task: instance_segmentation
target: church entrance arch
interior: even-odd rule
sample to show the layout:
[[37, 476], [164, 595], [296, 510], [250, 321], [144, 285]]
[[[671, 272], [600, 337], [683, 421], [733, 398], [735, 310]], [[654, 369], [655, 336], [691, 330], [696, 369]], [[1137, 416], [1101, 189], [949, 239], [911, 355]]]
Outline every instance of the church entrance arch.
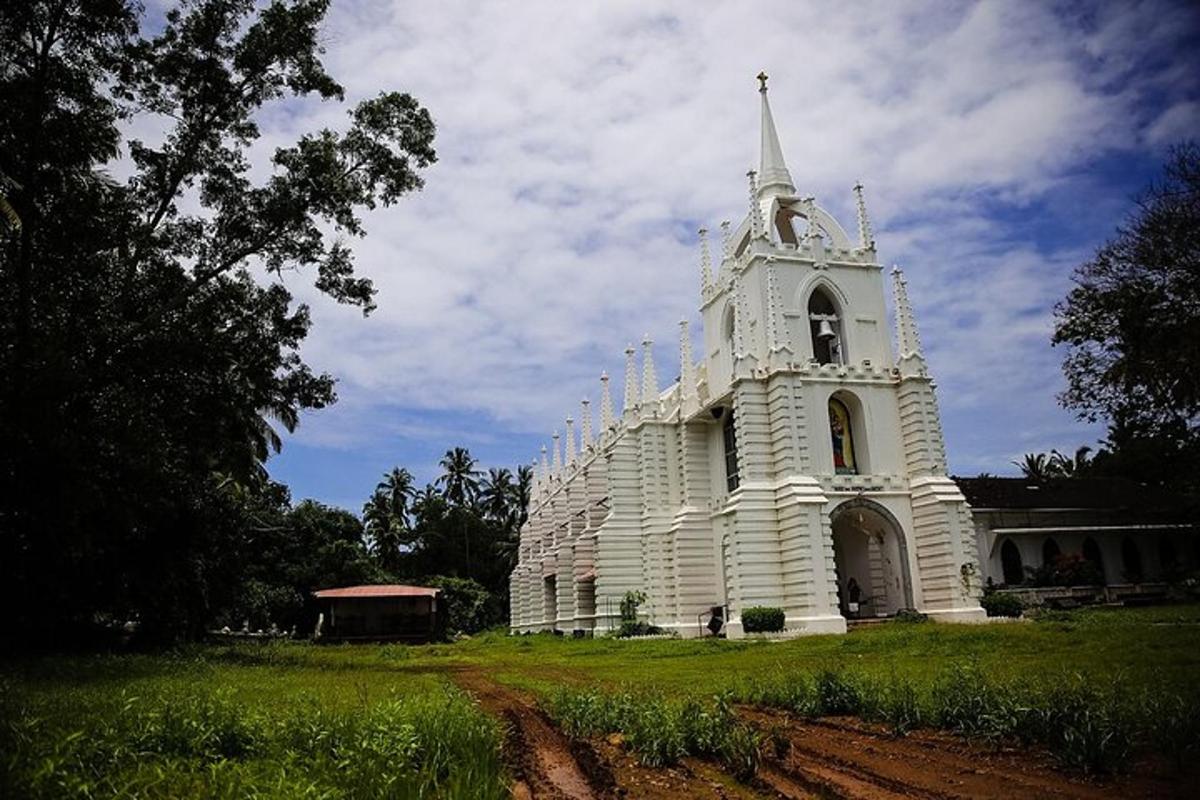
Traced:
[[893, 615], [902, 609], [914, 607], [910, 573], [903, 529], [895, 517], [880, 504], [860, 497], [838, 505], [831, 513], [838, 596], [841, 615], [850, 619]]

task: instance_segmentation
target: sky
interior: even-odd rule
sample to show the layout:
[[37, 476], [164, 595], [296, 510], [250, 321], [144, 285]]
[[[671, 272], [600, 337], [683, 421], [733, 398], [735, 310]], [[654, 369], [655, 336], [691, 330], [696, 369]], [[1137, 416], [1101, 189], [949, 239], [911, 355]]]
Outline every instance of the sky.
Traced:
[[358, 510], [386, 469], [405, 465], [423, 482], [436, 477], [440, 456], [452, 446], [467, 446], [484, 467], [528, 464], [586, 395], [597, 409], [601, 369], [613, 374], [613, 395], [620, 404], [624, 346], [649, 334], [663, 379], [676, 374], [678, 320], [686, 315], [698, 337], [699, 271], [695, 229], [746, 214], [746, 170], [758, 164], [759, 119], [756, 74], [765, 69], [784, 153], [796, 186], [855, 230], [852, 185], [862, 180], [882, 262], [903, 266], [930, 368], [936, 379], [952, 473], [1014, 474], [1021, 453], [1094, 444], [1104, 433], [1058, 407], [1063, 352], [1050, 347], [1054, 306], [1071, 287], [1071, 271], [1112, 234], [1174, 143], [1196, 133], [1200, 116], [1200, 6], [1186, 2], [1052, 3], [1048, 2], [678, 3], [405, 2], [334, 0], [323, 34], [328, 69], [347, 88], [347, 104], [293, 100], [264, 110], [262, 153], [323, 127], [344, 130], [349, 105], [388, 89], [411, 92], [437, 122], [438, 163], [425, 172], [426, 188], [394, 206], [365, 213], [366, 237], [352, 242], [360, 273], [375, 280], [378, 308], [370, 317], [318, 295], [305, 275], [289, 275], [289, 289], [312, 306], [314, 326], [301, 352], [310, 365], [338, 377], [338, 404], [304, 416], [268, 468], [294, 495]]

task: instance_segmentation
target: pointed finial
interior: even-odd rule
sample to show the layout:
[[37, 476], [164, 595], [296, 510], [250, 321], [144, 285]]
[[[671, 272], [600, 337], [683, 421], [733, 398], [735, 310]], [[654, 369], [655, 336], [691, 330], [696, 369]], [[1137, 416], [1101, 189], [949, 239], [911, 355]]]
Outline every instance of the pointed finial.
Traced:
[[765, 236], [765, 226], [762, 213], [762, 209], [757, 198], [757, 188], [756, 173], [753, 169], [747, 172], [749, 184], [749, 195], [750, 205], [749, 214], [751, 239], [756, 239]]
[[625, 350], [626, 359], [623, 415], [627, 417], [633, 414], [638, 404], [638, 398], [637, 375], [635, 357], [636, 351], [631, 342]]
[[552, 436], [552, 467], [553, 471], [556, 475], [561, 471], [562, 465], [560, 446], [560, 437], [559, 433], [556, 429]]
[[767, 90], [767, 84], [768, 76], [765, 71], [761, 71], [756, 77], [760, 83], [760, 87], [759, 91], [765, 93]]
[[712, 283], [711, 259], [707, 234], [708, 234], [707, 228], [701, 227], [698, 231], [701, 253], [701, 284], [702, 294], [707, 293], [711, 289]]
[[692, 359], [692, 353], [689, 322], [685, 317], [679, 321], [680, 333], [680, 386], [681, 400], [685, 403], [696, 397], [696, 384], [695, 369]]
[[592, 445], [592, 418], [589, 399], [585, 397], [581, 401], [581, 429], [580, 450], [581, 454], [585, 453], [587, 449]]
[[759, 191], [764, 192], [772, 188], [774, 194], [791, 194], [795, 191], [792, 179], [786, 165], [771, 111], [766, 88], [766, 73], [760, 75], [761, 119], [761, 142], [760, 146]]
[[642, 409], [646, 415], [652, 415], [656, 409], [659, 392], [657, 382], [657, 377], [653, 357], [653, 342], [647, 333], [642, 340], [643, 353]]
[[874, 250], [875, 244], [865, 204], [862, 182], [858, 182], [853, 188], [856, 196], [857, 211], [860, 245], [863, 250]]
[[602, 387], [601, 390], [601, 431], [606, 433], [613, 424], [613, 405], [610, 384], [610, 379], [606, 371], [603, 371], [600, 378]]
[[565, 436], [564, 459], [564, 464], [569, 464], [575, 461], [576, 454], [575, 447], [574, 419], [568, 415], [565, 420]]
[[722, 235], [722, 259], [723, 263], [729, 260], [733, 257], [731, 234], [731, 222], [728, 220], [723, 220], [720, 224]]
[[542, 483], [544, 488], [548, 488], [551, 476], [550, 467], [547, 455], [547, 447], [543, 444], [541, 448], [541, 467]]
[[898, 265], [893, 265], [892, 273], [897, 329], [897, 340], [899, 355], [902, 360], [911, 357], [923, 358], [919, 336], [916, 325], [914, 312], [908, 297], [906, 281], [902, 271]]

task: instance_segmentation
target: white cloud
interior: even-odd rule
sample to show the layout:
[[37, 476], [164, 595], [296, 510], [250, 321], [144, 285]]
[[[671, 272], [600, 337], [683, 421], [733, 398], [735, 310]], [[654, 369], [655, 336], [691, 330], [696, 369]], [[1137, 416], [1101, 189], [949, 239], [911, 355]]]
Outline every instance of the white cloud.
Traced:
[[[744, 214], [746, 169], [758, 159], [756, 72], [771, 73], [772, 103], [794, 179], [850, 224], [852, 183], [865, 180], [884, 260], [904, 259], [947, 416], [976, 413], [1015, 429], [1065, 437], [1081, 432], [1053, 403], [1060, 355], [1049, 349], [1050, 310], [1090, 242], [1040, 242], [1000, 212], [1038, 202], [1095, 158], [1182, 130], [1196, 115], [1190, 71], [1153, 56], [1195, 26], [1195, 14], [1159, 4], [1060, 17], [1043, 3], [917, 4], [520, 3], [514, 4], [346, 2], [336, 3], [327, 24], [328, 65], [355, 100], [392, 87], [414, 93], [437, 119], [439, 163], [427, 172], [427, 190], [367, 216], [368, 238], [355, 243], [359, 266], [379, 287], [379, 310], [370, 318], [321, 300], [296, 279], [296, 294], [313, 302], [315, 326], [304, 353], [315, 366], [339, 375], [343, 405], [306, 421], [297, 435], [310, 443], [349, 446], [390, 429], [394, 408], [458, 409], [491, 416], [504, 431], [550, 430], [596, 388], [600, 369], [608, 368], [619, 405], [623, 345], [649, 331], [664, 380], [676, 374], [675, 323], [697, 307], [697, 267], [690, 229]], [[306, 101], [265, 119], [263, 151], [321, 125], [341, 126], [344, 109]], [[1015, 437], [1002, 431], [959, 448], [951, 438], [952, 459], [973, 465], [1008, 459]], [[1142, 107], [1150, 91], [1176, 104], [1157, 117]]]

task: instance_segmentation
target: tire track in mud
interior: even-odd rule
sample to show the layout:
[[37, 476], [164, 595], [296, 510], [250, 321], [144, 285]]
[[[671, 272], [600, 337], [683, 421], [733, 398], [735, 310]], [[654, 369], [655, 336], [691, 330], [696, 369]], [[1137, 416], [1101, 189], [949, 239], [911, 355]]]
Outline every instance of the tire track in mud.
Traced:
[[1182, 788], [1187, 782], [1144, 772], [1103, 783], [1090, 781], [1054, 769], [1047, 756], [1028, 749], [1006, 750], [968, 741], [940, 732], [919, 731], [902, 738], [893, 737], [885, 728], [850, 718], [800, 720], [780, 711], [742, 708], [739, 715], [761, 730], [775, 729], [785, 736], [790, 746], [785, 757], [765, 759], [758, 778], [784, 797], [817, 797], [851, 800], [898, 800], [902, 798], [1009, 800], [1028, 797], [1100, 800], [1188, 796]]

